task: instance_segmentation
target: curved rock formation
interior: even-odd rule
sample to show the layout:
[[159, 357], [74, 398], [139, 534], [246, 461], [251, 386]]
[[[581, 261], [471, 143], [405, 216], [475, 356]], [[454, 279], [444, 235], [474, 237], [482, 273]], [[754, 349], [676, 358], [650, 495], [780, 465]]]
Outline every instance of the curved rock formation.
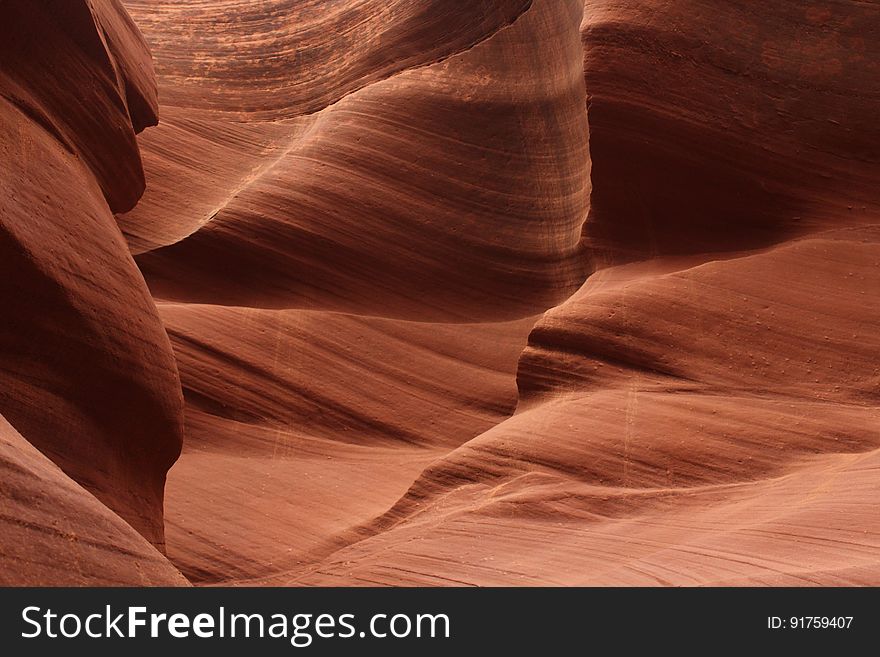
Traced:
[[[707, 1], [642, 4], [535, 2], [510, 25], [442, 62], [410, 68], [325, 101], [344, 76], [326, 78], [319, 92], [308, 72], [292, 86], [236, 82], [237, 61], [211, 70], [189, 63], [154, 14], [154, 38], [170, 59], [162, 76], [182, 120], [167, 132], [217, 154], [210, 167], [189, 164], [161, 138], [143, 142], [158, 194], [175, 199], [185, 186], [169, 173], [190, 171], [202, 199], [181, 215], [149, 202], [120, 219], [157, 295], [179, 302], [162, 307], [182, 367], [194, 444], [172, 478], [170, 506], [186, 501], [172, 522], [182, 550], [174, 556], [195, 579], [314, 583], [858, 583], [874, 581], [876, 540], [866, 503], [873, 491], [869, 463], [877, 447], [873, 328], [879, 319], [858, 309], [876, 294], [877, 156], [871, 110], [879, 105], [873, 47], [864, 37], [878, 21], [876, 9], [854, 2], [747, 10]], [[542, 311], [568, 294], [581, 269], [594, 272], [582, 289], [539, 321], [519, 362], [517, 414], [476, 436], [490, 419], [455, 426], [462, 398], [457, 378], [471, 351], [469, 334], [492, 336], [505, 325], [443, 329], [458, 365], [423, 362], [411, 350], [413, 335], [436, 335], [435, 324], [411, 324], [406, 343], [388, 339], [406, 324], [334, 314], [326, 310], [422, 320], [495, 320]], [[224, 498], [240, 499], [264, 475], [261, 493], [240, 502], [273, 528], [260, 532], [224, 504], [222, 520], [188, 528], [206, 488], [194, 471], [228, 472], [246, 453], [252, 471], [223, 483]], [[264, 8], [223, 20], [226, 31], [283, 29]], [[371, 353], [395, 358], [394, 395], [375, 398], [388, 367]], [[574, 116], [591, 120], [592, 205], [585, 130]], [[190, 98], [180, 75], [197, 79], [206, 99]], [[433, 429], [422, 420], [445, 403], [451, 412]], [[570, 84], [583, 69], [589, 103]], [[820, 495], [808, 493], [816, 476], [828, 482]], [[433, 458], [399, 502], [391, 500]], [[297, 539], [285, 527], [308, 527], [309, 537]], [[493, 395], [482, 378], [470, 394]], [[202, 101], [206, 120], [185, 114]], [[347, 509], [322, 522], [329, 504]], [[297, 508], [285, 497], [295, 480]], [[256, 111], [262, 99], [275, 122]], [[182, 302], [252, 306], [249, 310]], [[839, 487], [843, 473], [859, 485]], [[356, 48], [345, 61], [363, 63]]]
[[405, 0], [220, 0], [207, 4], [197, 0], [126, 0], [126, 6], [149, 37], [163, 83], [163, 103], [176, 108], [191, 108], [229, 113], [251, 120], [277, 120], [317, 112], [357, 90], [404, 70], [434, 63], [469, 48], [515, 20], [530, 7], [532, 0], [477, 0], [456, 6], [443, 0], [428, 0], [415, 3]]
[[582, 27], [590, 118], [593, 194], [583, 238], [596, 271], [579, 292], [539, 321], [519, 364], [520, 403], [516, 415], [433, 463], [389, 513], [349, 534], [350, 547], [275, 581], [300, 583], [672, 585], [717, 584], [877, 584], [880, 540], [872, 503], [878, 492], [877, 340], [880, 263], [877, 185], [880, 157], [873, 116], [880, 104], [875, 43], [864, 38], [880, 26], [878, 7], [852, 2], [738, 8], [725, 3], [673, 1], [647, 4], [587, 3]]
[[4, 20], [0, 33], [0, 86], [2, 97], [55, 138], [63, 148], [79, 158], [98, 183], [111, 209], [116, 212], [130, 210], [144, 191], [144, 181], [135, 133], [157, 122], [157, 100], [149, 51], [141, 36], [117, 1], [92, 2], [88, 0], [49, 0], [39, 3], [11, 0], [3, 5]]
[[[538, 3], [512, 23], [465, 51], [434, 64], [412, 68], [351, 93], [319, 115], [283, 149], [274, 161], [242, 186], [193, 233], [170, 246], [140, 255], [138, 261], [158, 298], [254, 307], [323, 309], [419, 320], [494, 321], [532, 315], [567, 297], [582, 282], [584, 273], [578, 243], [587, 210], [589, 189], [586, 121], [578, 32], [581, 10], [576, 2]], [[446, 16], [448, 4], [439, 3], [432, 11]]]
[[584, 234], [598, 266], [665, 255], [704, 254], [758, 247], [813, 231], [876, 220], [880, 130], [874, 120], [880, 88], [880, 43], [869, 36], [878, 29], [878, 9], [873, 3], [819, 0], [796, 3], [763, 3], [757, 6], [706, 0], [664, 0], [648, 3], [626, 3], [604, 0], [586, 3], [582, 27], [593, 164], [592, 212]]
[[178, 571], [152, 546], [126, 523], [68, 477], [19, 434], [0, 415], [0, 537], [0, 586], [29, 586], [40, 585], [63, 586], [178, 586], [188, 584]]
[[[213, 35], [181, 40], [212, 11], [197, 3], [128, 4], [155, 51], [164, 121], [140, 138], [149, 186], [142, 204], [118, 218], [155, 294], [177, 356], [187, 400], [187, 443], [183, 457], [170, 475], [168, 493], [169, 556], [196, 582], [245, 581], [284, 571], [338, 546], [335, 536], [381, 513], [403, 494], [425, 465], [504, 419], [515, 407], [514, 369], [535, 315], [570, 294], [584, 278], [578, 238], [588, 209], [589, 165], [577, 2], [534, 3], [474, 3], [464, 12], [450, 12], [448, 3], [403, 3], [391, 12], [398, 24], [388, 26], [385, 3], [362, 3], [367, 27], [402, 36], [415, 58], [389, 60], [377, 41], [363, 41], [361, 54], [340, 52], [336, 42], [301, 46], [361, 67], [358, 80], [308, 82], [327, 66], [315, 54], [315, 69], [282, 92], [268, 78], [241, 77], [246, 64], [211, 55], [212, 67], [190, 52], [256, 29], [303, 29], [316, 14], [309, 3], [264, 3], [250, 12], [231, 3]], [[319, 19], [354, 21], [354, 13], [325, 11]], [[466, 31], [455, 28], [467, 12], [474, 12]], [[336, 98], [326, 95], [342, 83], [348, 85]], [[287, 20], [269, 10], [284, 4]], [[335, 32], [323, 30], [320, 38], [337, 39]], [[443, 324], [398, 320], [445, 320]], [[287, 37], [303, 44], [303, 33]]]
[[431, 465], [392, 511], [349, 537], [352, 544], [309, 571], [275, 581], [312, 584], [349, 582], [435, 585], [450, 580], [470, 584], [687, 585], [710, 584], [876, 584], [880, 543], [872, 502], [880, 489], [875, 473], [880, 446], [877, 361], [880, 315], [871, 301], [880, 289], [880, 232], [875, 228], [833, 231], [759, 254], [666, 272], [632, 265], [607, 269], [593, 275], [579, 293], [538, 322], [519, 364], [520, 405], [515, 415]]
[[171, 470], [166, 494], [169, 556], [194, 582], [248, 581], [289, 569], [332, 548], [334, 535], [374, 518], [395, 502], [428, 463], [500, 422], [516, 407], [515, 367], [535, 318], [506, 323], [478, 325], [424, 324], [312, 311], [281, 311], [161, 303], [160, 310], [175, 348], [187, 402], [187, 441], [180, 462]]
[[[0, 495], [10, 503], [0, 560], [22, 564], [20, 582], [181, 583], [178, 573], [119, 518], [162, 548], [164, 477], [187, 438], [166, 490], [168, 558], [194, 583], [450, 585], [876, 585], [880, 579], [880, 528], [874, 511], [880, 446], [880, 131], [875, 120], [880, 102], [880, 6], [853, 0], [748, 5], [711, 0], [476, 0], [467, 3], [360, 0], [125, 0], [134, 23], [116, 1], [15, 2], [1, 6], [0, 38], [0, 301], [8, 315], [0, 333], [0, 446]], [[68, 536], [84, 557], [73, 570]], [[40, 543], [34, 557], [20, 552], [23, 543]]]
[[5, 313], [0, 332], [0, 411], [19, 433], [158, 547], [164, 544], [162, 505], [165, 474], [179, 453], [182, 437], [182, 401], [175, 361], [154, 304], [110, 211], [129, 209], [143, 189], [143, 176], [134, 131], [156, 120], [156, 100], [147, 47], [117, 3], [59, 2], [5, 2], [0, 10], [0, 141], [4, 170], [0, 186], [0, 301]]

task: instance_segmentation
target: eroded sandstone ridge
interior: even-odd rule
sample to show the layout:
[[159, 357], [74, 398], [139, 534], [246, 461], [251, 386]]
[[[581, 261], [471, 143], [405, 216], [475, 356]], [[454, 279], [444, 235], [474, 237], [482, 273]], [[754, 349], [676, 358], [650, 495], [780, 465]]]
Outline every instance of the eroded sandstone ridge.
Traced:
[[[497, 585], [880, 584], [880, 532], [873, 502], [880, 493], [880, 220], [880, 6], [852, 0], [749, 4], [704, 0], [473, 0], [210, 0], [55, 1], [2, 4], [0, 91], [4, 178], [0, 182], [0, 299], [8, 313], [0, 333], [0, 407], [4, 452], [0, 491], [10, 503], [0, 558], [21, 565], [16, 583], [63, 581], [45, 560], [72, 558], [66, 535], [90, 545], [79, 581], [183, 583], [175, 567], [195, 583]], [[103, 550], [115, 553], [105, 577], [90, 565]], [[163, 486], [168, 560], [131, 530], [163, 549]], [[41, 546], [33, 557], [19, 548], [30, 541]]]
[[[131, 527], [159, 548], [164, 547], [163, 492], [166, 472], [179, 454], [183, 430], [182, 394], [171, 348], [154, 303], [111, 213], [131, 209], [145, 188], [135, 132], [156, 121], [157, 101], [149, 50], [128, 15], [116, 2], [10, 0], [0, 7], [0, 147], [3, 151], [0, 202], [0, 410], [3, 417], [3, 531], [0, 537], [5, 583], [163, 583], [183, 580]], [[27, 442], [62, 469], [58, 471], [32, 451]], [[76, 484], [91, 492], [109, 511]]]

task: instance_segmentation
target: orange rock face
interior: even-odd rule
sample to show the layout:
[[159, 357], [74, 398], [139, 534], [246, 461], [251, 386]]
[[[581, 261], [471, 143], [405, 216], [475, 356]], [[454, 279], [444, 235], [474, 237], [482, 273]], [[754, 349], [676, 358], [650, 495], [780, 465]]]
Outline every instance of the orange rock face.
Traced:
[[[178, 301], [267, 308], [313, 308], [415, 320], [476, 321], [513, 319], [543, 311], [575, 290], [585, 275], [578, 245], [589, 196], [587, 129], [578, 28], [581, 12], [575, 2], [553, 7], [534, 7], [510, 24], [491, 14], [493, 34], [481, 23], [472, 23], [474, 45], [464, 50], [452, 25], [440, 55], [429, 52], [394, 76], [385, 72], [384, 51], [359, 56], [378, 68], [360, 75], [379, 80], [343, 95], [321, 111], [309, 103], [285, 127], [258, 121], [249, 113], [237, 113], [233, 130], [258, 132], [270, 160], [257, 160], [245, 177], [231, 171], [225, 198], [213, 198], [200, 216], [183, 216], [166, 206], [154, 210], [168, 231], [158, 247], [137, 258], [156, 296]], [[180, 143], [199, 148], [206, 133], [215, 140], [229, 120], [226, 116], [165, 135], [176, 142], [171, 154], [159, 128], [149, 145], [163, 154], [156, 170], [155, 194], [164, 194], [165, 171], [191, 155]], [[411, 10], [426, 11], [438, 23], [462, 20], [456, 6], [440, 3], [401, 3]], [[152, 224], [152, 209], [145, 204], [120, 222], [142, 248], [142, 232], [128, 222]], [[163, 56], [173, 63], [181, 56], [159, 26], [158, 74], [164, 75]], [[278, 25], [300, 29], [312, 14], [306, 2]], [[189, 106], [202, 100], [172, 99], [171, 117], [190, 117]], [[332, 66], [343, 70], [353, 53], [340, 52]], [[373, 20], [381, 24], [383, 2], [372, 2]], [[239, 70], [232, 61], [225, 72], [237, 86]], [[347, 10], [334, 17], [344, 25], [357, 16]], [[417, 19], [403, 12], [401, 30]], [[173, 3], [184, 21], [186, 3]], [[291, 97], [289, 114], [297, 111], [299, 101]], [[363, 44], [380, 48], [378, 37]], [[156, 15], [151, 2], [142, 12]], [[264, 13], [280, 3], [267, 2]], [[204, 17], [205, 5], [194, 3]], [[302, 53], [314, 52], [307, 42]], [[249, 143], [247, 159], [255, 156]]]
[[[0, 408], [17, 454], [7, 461], [13, 472], [20, 457], [42, 482], [32, 500], [41, 525], [83, 508], [79, 521], [70, 519], [74, 543], [56, 540], [57, 564], [17, 566], [6, 576], [26, 583], [101, 582], [101, 549], [91, 547], [89, 572], [62, 574], [66, 559], [76, 560], [77, 540], [92, 545], [90, 522], [100, 517], [105, 526], [101, 544], [122, 541], [105, 576], [112, 583], [141, 583], [135, 563], [148, 558], [154, 571], [149, 582], [182, 581], [171, 566], [141, 545], [135, 552], [124, 551], [121, 545], [136, 545], [131, 526], [161, 550], [164, 546], [163, 491], [166, 472], [180, 452], [183, 430], [182, 394], [170, 343], [144, 281], [111, 212], [131, 208], [143, 190], [143, 174], [134, 132], [157, 120], [155, 88], [148, 49], [125, 11], [115, 3], [62, 2], [40, 3], [4, 2], [0, 44], [0, 147], [3, 153], [3, 176], [0, 185], [0, 301], [5, 315], [0, 332]], [[5, 557], [20, 549], [22, 536], [5, 531], [0, 546]], [[55, 471], [23, 449], [23, 438], [62, 468]], [[23, 501], [30, 498], [4, 477], [4, 493]], [[109, 510], [76, 485], [95, 495]]]
[[67, 586], [164, 586], [187, 585], [186, 579], [151, 545], [128, 524], [69, 477], [12, 428], [4, 418], [0, 417], [0, 499], [2, 505], [0, 555], [0, 586], [38, 585]]
[[[880, 529], [874, 509], [880, 436], [880, 186], [878, 7], [862, 2], [824, 0], [744, 8], [716, 0], [663, 0], [651, 3], [569, 0], [388, 1], [324, 0], [60, 0], [50, 3], [6, 2], [0, 23], [0, 297], [7, 319], [0, 331], [0, 495], [11, 504], [0, 552], [10, 583], [211, 584], [565, 585], [880, 584]], [[76, 562], [64, 536], [90, 546]]]

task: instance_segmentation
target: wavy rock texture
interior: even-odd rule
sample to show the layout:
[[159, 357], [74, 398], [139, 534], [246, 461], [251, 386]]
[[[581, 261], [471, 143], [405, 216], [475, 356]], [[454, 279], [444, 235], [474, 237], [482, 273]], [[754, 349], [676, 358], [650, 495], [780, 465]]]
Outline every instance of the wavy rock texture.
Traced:
[[875, 221], [878, 210], [877, 182], [879, 129], [874, 119], [880, 87], [880, 42], [871, 36], [878, 30], [878, 7], [873, 3], [850, 1], [817, 1], [752, 5], [711, 0], [663, 0], [647, 3], [604, 1], [586, 3], [582, 28], [585, 56], [585, 77], [591, 99], [590, 120], [594, 188], [591, 217], [584, 231], [594, 258], [604, 265], [665, 255], [704, 254], [758, 247], [823, 229]]
[[478, 325], [424, 324], [329, 313], [161, 304], [161, 310], [180, 365], [187, 404], [187, 439], [183, 457], [170, 473], [167, 495], [169, 557], [193, 580], [212, 582], [253, 579], [289, 569], [331, 548], [335, 535], [381, 514], [400, 497], [427, 464], [507, 417], [516, 405], [515, 367], [535, 317], [508, 323]]
[[513, 20], [529, 6], [531, 0], [482, 0], [457, 7], [435, 0], [420, 3], [367, 1], [341, 2], [274, 0], [205, 3], [188, 0], [184, 2], [129, 1], [126, 5], [149, 36], [163, 90], [163, 124], [142, 138], [151, 186], [137, 211], [119, 218], [136, 253], [179, 242], [207, 222], [241, 191], [294, 146], [312, 119], [305, 118], [335, 103], [353, 91], [412, 67], [426, 65], [466, 49]]
[[540, 319], [518, 364], [518, 413], [429, 466], [405, 496], [385, 515], [349, 534], [349, 545], [312, 566], [274, 580], [294, 583], [687, 585], [710, 584], [875, 584], [880, 576], [880, 541], [873, 502], [878, 492], [878, 292], [880, 288], [877, 178], [880, 173], [874, 114], [880, 105], [875, 42], [865, 37], [880, 27], [880, 10], [870, 4], [842, 2], [739, 8], [718, 2], [587, 3], [582, 26], [590, 117], [593, 194], [583, 239], [596, 271], [576, 295]]
[[[24, 580], [70, 581], [44, 564], [64, 534], [88, 546], [74, 581], [179, 583], [176, 570], [79, 484], [161, 548], [164, 476], [187, 437], [164, 490], [168, 557], [192, 582], [206, 584], [577, 585], [876, 585], [880, 580], [880, 532], [873, 503], [880, 491], [880, 369], [880, 133], [875, 120], [880, 104], [880, 7], [852, 0], [744, 5], [713, 0], [478, 0], [468, 3], [361, 0], [125, 0], [131, 20], [116, 2], [57, 2], [55, 11], [16, 1], [2, 8], [56, 47], [38, 49], [12, 29], [0, 43], [0, 138], [9, 174], [0, 183], [0, 298], [11, 314], [0, 334], [0, 403], [4, 472], [0, 494], [13, 501], [8, 519], [18, 543], [46, 534], [39, 556], [24, 564]], [[51, 504], [100, 521], [58, 528]], [[153, 53], [161, 119], [154, 129], [158, 102], [149, 58], [136, 24]], [[103, 575], [93, 567], [101, 552], [111, 552], [112, 571]], [[27, 559], [5, 540], [0, 549], [6, 561]]]
[[[156, 120], [156, 100], [148, 49], [123, 9], [115, 2], [59, 2], [5, 2], [0, 10], [0, 147], [3, 153], [3, 176], [0, 180], [0, 302], [5, 312], [0, 334], [0, 411], [17, 432], [9, 429], [10, 469], [35, 497], [4, 481], [19, 498], [9, 512], [35, 516], [21, 526], [34, 534], [54, 523], [73, 532], [71, 542], [44, 532], [57, 553], [55, 566], [45, 561], [44, 544], [30, 565], [15, 564], [23, 583], [104, 583], [180, 582], [172, 567], [135, 540], [127, 526], [76, 485], [83, 486], [155, 545], [164, 546], [163, 491], [166, 472], [179, 454], [182, 437], [182, 394], [172, 351], [154, 304], [111, 212], [130, 208], [143, 190], [143, 175], [134, 132]], [[13, 554], [23, 534], [19, 530], [3, 533], [3, 554]], [[55, 462], [72, 482], [22, 446], [22, 437]], [[105, 580], [100, 575], [101, 552], [111, 549], [110, 560]], [[81, 559], [85, 570], [60, 574], [66, 563]], [[84, 516], [66, 521], [63, 516], [80, 508]], [[49, 500], [56, 508], [38, 508]], [[143, 563], [142, 577], [135, 571]]]
[[693, 585], [698, 584], [861, 584], [877, 582], [879, 539], [874, 511], [880, 419], [878, 412], [877, 330], [880, 316], [868, 300], [880, 290], [880, 233], [876, 228], [836, 231], [759, 254], [665, 273], [633, 266], [606, 269], [594, 275], [576, 296], [544, 317], [535, 328], [519, 365], [520, 404], [516, 415], [432, 464], [391, 512], [352, 536], [354, 543], [293, 582], [315, 584], [338, 582], [436, 584], [451, 580], [469, 584]]
[[[865, 37], [879, 25], [877, 9], [859, 2], [740, 9], [716, 2], [676, 2], [535, 2], [474, 22], [464, 51], [458, 41], [421, 47], [418, 62], [405, 49], [393, 72], [365, 38], [340, 51], [335, 36], [304, 36], [317, 19], [332, 24], [380, 11], [363, 2], [313, 15], [307, 2], [288, 7], [290, 23], [273, 13], [280, 4], [222, 5], [222, 30], [203, 38], [192, 28], [207, 19], [200, 5], [165, 6], [165, 16], [132, 2], [154, 48], [172, 119], [141, 142], [156, 195], [120, 220], [161, 307], [182, 370], [191, 442], [169, 481], [171, 555], [194, 580], [314, 584], [547, 584], [876, 583], [878, 537], [872, 511], [877, 430], [876, 328], [878, 160], [872, 111], [878, 107], [875, 43]], [[244, 54], [265, 46], [267, 33], [283, 45], [269, 65], [269, 81], [288, 63], [301, 74], [275, 84], [247, 76]], [[239, 57], [227, 54], [219, 34], [257, 34]], [[393, 32], [417, 42], [406, 12]], [[511, 373], [518, 354], [518, 406], [514, 416]], [[556, 304], [537, 324], [521, 350], [534, 314]], [[438, 3], [417, 20], [443, 21]], [[589, 271], [587, 284], [560, 305]]]
[[148, 542], [115, 514], [67, 476], [19, 434], [0, 415], [0, 487], [2, 540], [0, 544], [0, 586], [13, 586], [41, 584], [59, 586], [177, 586], [188, 584], [177, 570]]
[[[182, 459], [171, 473], [167, 492], [169, 555], [195, 582], [252, 581], [300, 566], [340, 546], [339, 536], [381, 514], [399, 499], [427, 464], [505, 419], [516, 408], [515, 368], [537, 314], [571, 294], [586, 276], [578, 240], [588, 210], [589, 164], [578, 2], [488, 2], [453, 8], [449, 3], [346, 3], [330, 9], [327, 4], [278, 2], [218, 5], [127, 3], [154, 50], [163, 106], [160, 126], [140, 137], [149, 188], [142, 203], [118, 218], [156, 297], [177, 357], [187, 401], [187, 440]], [[251, 53], [265, 57], [266, 42], [253, 34], [272, 34], [284, 86], [247, 74]], [[238, 58], [215, 53], [233, 35], [252, 35]], [[195, 29], [222, 11], [218, 33]], [[388, 42], [406, 44], [389, 60]]]
[[[578, 245], [589, 194], [586, 115], [577, 27], [581, 12], [574, 2], [547, 8], [539, 2], [508, 27], [496, 21], [494, 35], [475, 34], [466, 41], [482, 41], [435, 64], [416, 66], [351, 93], [315, 117], [285, 145], [281, 153], [234, 191], [196, 230], [174, 244], [141, 255], [138, 260], [155, 294], [164, 299], [238, 306], [323, 309], [417, 320], [495, 321], [535, 314], [566, 297], [582, 282], [584, 273]], [[434, 21], [460, 20], [457, 6], [427, 3]], [[424, 9], [421, 3], [406, 3], [406, 7]]]

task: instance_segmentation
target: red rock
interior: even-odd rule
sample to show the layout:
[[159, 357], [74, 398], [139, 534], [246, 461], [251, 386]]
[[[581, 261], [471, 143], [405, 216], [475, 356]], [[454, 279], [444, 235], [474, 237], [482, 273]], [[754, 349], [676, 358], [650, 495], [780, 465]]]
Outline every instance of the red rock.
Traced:
[[0, 411], [16, 430], [155, 545], [164, 546], [162, 509], [165, 474], [179, 453], [182, 437], [182, 396], [172, 351], [153, 302], [110, 210], [130, 207], [144, 184], [134, 130], [155, 118], [155, 94], [148, 81], [149, 61], [145, 46], [118, 4], [74, 2], [52, 3], [4, 2], [0, 44], [0, 147], [3, 153], [3, 177], [0, 186], [0, 304], [5, 312], [0, 337]]
[[[845, 223], [873, 223], [879, 210], [877, 192], [880, 131], [874, 118], [880, 91], [880, 41], [868, 37], [880, 24], [878, 8], [870, 3], [814, 1], [794, 3], [763, 3], [757, 6], [706, 0], [667, 0], [636, 4], [605, 0], [586, 3], [582, 29], [590, 119], [593, 187], [592, 212], [584, 232], [597, 266], [670, 254], [705, 254], [760, 247]], [[850, 217], [846, 206], [859, 208]]]
[[[322, 309], [418, 320], [497, 321], [532, 315], [565, 298], [582, 282], [584, 273], [578, 245], [589, 194], [587, 134], [578, 31], [581, 12], [577, 2], [563, 2], [549, 8], [538, 2], [507, 28], [499, 28], [472, 47], [433, 64], [412, 67], [349, 94], [320, 113], [303, 129], [298, 123], [285, 147], [268, 146], [272, 159], [241, 182], [206, 217], [203, 213], [174, 244], [139, 255], [138, 261], [157, 297], [170, 300], [240, 306]], [[188, 136], [177, 131], [184, 146], [209, 127], [202, 123]], [[438, 21], [448, 14], [448, 4], [439, 3], [430, 10]], [[162, 32], [152, 39], [161, 45], [168, 37]], [[232, 167], [212, 164], [225, 173]], [[205, 174], [198, 165], [196, 181]]]
[[[14, 428], [2, 426], [0, 494], [14, 500], [15, 536], [0, 543], [0, 559], [26, 562], [19, 582], [126, 583], [144, 568], [148, 583], [179, 583], [177, 571], [121, 521], [162, 547], [164, 477], [187, 437], [165, 493], [169, 559], [195, 583], [330, 585], [876, 585], [880, 579], [880, 533], [876, 518], [880, 325], [880, 175], [878, 7], [849, 0], [743, 5], [718, 1], [482, 0], [467, 3], [360, 0], [126, 0], [133, 22], [118, 3], [4, 4], [17, 26], [0, 45], [0, 146], [4, 153], [0, 198], [0, 302], [11, 318], [0, 331], [0, 410]], [[42, 563], [57, 552], [62, 569], [71, 557], [53, 529], [59, 521], [46, 500], [83, 515], [61, 530], [93, 542], [77, 578]], [[94, 567], [104, 549], [115, 550], [107, 575]], [[39, 544], [30, 562], [17, 547]], [[21, 37], [38, 32], [51, 49]]]
[[179, 586], [188, 583], [159, 552], [120, 518], [67, 476], [20, 435], [0, 415], [0, 501], [3, 511], [0, 517], [0, 564], [0, 586]]

